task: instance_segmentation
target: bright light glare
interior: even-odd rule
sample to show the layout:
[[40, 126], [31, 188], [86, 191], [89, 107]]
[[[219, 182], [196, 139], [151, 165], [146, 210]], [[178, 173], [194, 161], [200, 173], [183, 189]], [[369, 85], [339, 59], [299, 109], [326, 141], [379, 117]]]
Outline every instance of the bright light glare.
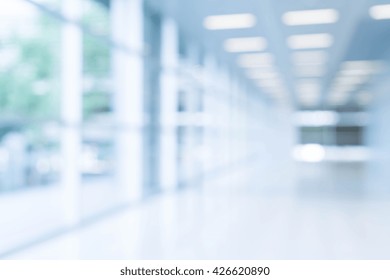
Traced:
[[37, 14], [37, 10], [31, 4], [27, 3], [24, 1], [19, 1], [11, 0], [13, 1], [4, 0], [0, 2], [0, 16], [3, 18], [11, 18], [20, 17], [18, 18], [28, 17], [30, 18], [35, 16]]
[[372, 6], [369, 11], [370, 15], [373, 19], [378, 20], [390, 19], [390, 4], [385, 4], [387, 5], [380, 5]]
[[203, 23], [205, 28], [211, 30], [235, 29], [251, 28], [256, 25], [256, 18], [253, 14], [249, 14], [245, 13], [246, 14], [235, 14], [219, 15], [209, 16], [205, 18]]
[[287, 41], [288, 45], [291, 49], [306, 49], [325, 48], [330, 47], [333, 43], [333, 37], [329, 34], [325, 33], [321, 33], [319, 34], [311, 34], [299, 35], [295, 35], [288, 37]]
[[317, 163], [323, 161], [325, 158], [325, 150], [323, 146], [322, 145], [314, 144], [306, 144], [308, 145], [303, 145], [295, 147], [293, 153], [294, 160], [306, 162]]
[[268, 67], [271, 67], [274, 61], [274, 59], [272, 55], [268, 53], [257, 53], [253, 54], [243, 54], [239, 56], [238, 61], [239, 66], [246, 68]]
[[227, 52], [247, 52], [258, 51], [262, 51], [267, 47], [267, 43], [265, 39], [261, 37], [247, 37], [245, 38], [235, 38], [227, 39], [224, 44], [224, 47]]
[[293, 26], [298, 25], [305, 25], [324, 24], [328, 24], [337, 22], [339, 18], [339, 12], [333, 9], [321, 9], [319, 10], [292, 11], [285, 13], [282, 18], [283, 22], [287, 25]]

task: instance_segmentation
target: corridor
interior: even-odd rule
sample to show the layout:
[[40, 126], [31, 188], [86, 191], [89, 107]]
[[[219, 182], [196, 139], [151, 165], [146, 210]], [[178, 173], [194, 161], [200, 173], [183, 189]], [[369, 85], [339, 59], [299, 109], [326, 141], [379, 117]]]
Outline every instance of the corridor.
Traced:
[[321, 259], [386, 259], [390, 257], [390, 0], [296, 0], [0, 0], [0, 259]]

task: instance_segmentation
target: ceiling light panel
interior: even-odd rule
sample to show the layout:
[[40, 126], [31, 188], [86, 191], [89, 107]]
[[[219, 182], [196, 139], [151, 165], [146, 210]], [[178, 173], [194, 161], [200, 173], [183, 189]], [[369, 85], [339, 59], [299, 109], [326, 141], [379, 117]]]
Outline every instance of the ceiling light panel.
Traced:
[[360, 88], [365, 84], [369, 82], [372, 76], [377, 73], [381, 70], [381, 61], [369, 61], [361, 60], [359, 61], [346, 61], [341, 64], [340, 70], [332, 85], [331, 90], [328, 101], [331, 105], [338, 106], [345, 104], [350, 100], [351, 94]]
[[299, 35], [295, 35], [288, 37], [287, 42], [288, 46], [292, 49], [308, 49], [325, 48], [330, 47], [333, 43], [333, 38], [334, 37], [329, 34], [325, 33], [321, 33], [317, 34], [311, 34]]
[[253, 14], [246, 13], [242, 14], [235, 14], [217, 15], [209, 16], [205, 18], [203, 24], [206, 29], [213, 30], [236, 29], [241, 29], [254, 27], [256, 23], [256, 18]]
[[343, 71], [348, 71], [353, 70], [351, 71], [361, 70], [365, 70], [369, 72], [374, 73], [379, 72], [381, 69], [381, 63], [382, 62], [373, 60], [374, 61], [366, 60], [361, 60], [357, 61], [346, 61], [342, 64], [341, 69]]
[[272, 55], [268, 53], [256, 53], [254, 54], [243, 54], [238, 57], [238, 62], [239, 66], [246, 68], [255, 68], [268, 67], [272, 67], [274, 62], [274, 59]]
[[294, 121], [297, 126], [319, 127], [322, 126], [330, 126], [337, 125], [339, 121], [340, 118], [338, 113], [333, 111], [301, 111], [294, 114]]
[[260, 68], [261, 69], [252, 69], [247, 72], [247, 76], [252, 79], [273, 79], [278, 78], [278, 73], [271, 69], [267, 70], [269, 69], [265, 70]]
[[248, 52], [263, 51], [267, 46], [267, 42], [265, 38], [259, 37], [248, 37], [244, 38], [235, 38], [227, 39], [224, 43], [224, 49], [228, 52]]
[[291, 58], [294, 64], [299, 65], [316, 65], [325, 64], [328, 60], [328, 54], [324, 51], [297, 51], [299, 52], [294, 52], [291, 56]]
[[390, 4], [386, 4], [384, 5], [380, 5], [372, 6], [369, 11], [369, 13], [372, 18], [376, 20], [381, 20], [390, 19]]
[[293, 11], [285, 13], [282, 17], [282, 21], [287, 25], [291, 26], [304, 25], [327, 24], [329, 24], [337, 22], [339, 18], [339, 11], [332, 9], [320, 9], [318, 10], [313, 10]]
[[268, 80], [258, 80], [258, 85], [265, 88], [278, 88], [283, 86], [283, 82], [281, 80], [277, 79], [270, 79]]
[[321, 96], [321, 88], [319, 84], [316, 80], [302, 80], [304, 81], [300, 81], [297, 85], [296, 88], [298, 95], [299, 100], [303, 105], [308, 106], [313, 106], [318, 104]]
[[295, 75], [299, 77], [320, 77], [324, 76], [325, 72], [325, 68], [323, 66], [319, 65], [303, 65], [305, 66], [300, 66], [295, 68]]

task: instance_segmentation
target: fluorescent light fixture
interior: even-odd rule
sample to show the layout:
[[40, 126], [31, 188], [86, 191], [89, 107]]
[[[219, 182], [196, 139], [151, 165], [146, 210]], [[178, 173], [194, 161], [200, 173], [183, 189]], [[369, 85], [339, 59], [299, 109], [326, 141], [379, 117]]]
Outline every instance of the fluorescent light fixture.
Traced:
[[324, 64], [328, 61], [328, 56], [326, 52], [322, 51], [297, 51], [299, 52], [294, 52], [291, 57], [294, 64], [299, 65], [315, 65]]
[[269, 94], [276, 98], [284, 98], [286, 95], [286, 91], [283, 89], [277, 88], [275, 89], [269, 88], [267, 89]]
[[380, 5], [372, 6], [369, 11], [369, 13], [372, 18], [376, 20], [379, 20], [390, 19], [390, 4], [386, 4], [384, 5]]
[[265, 88], [277, 88], [283, 86], [283, 82], [278, 79], [272, 79], [268, 80], [258, 80], [258, 85]]
[[247, 72], [247, 76], [252, 79], [274, 79], [278, 77], [278, 73], [274, 71], [266, 71], [259, 69], [252, 69]]
[[227, 52], [246, 52], [263, 51], [267, 46], [267, 42], [265, 38], [259, 37], [248, 37], [244, 38], [235, 38], [227, 39], [224, 44], [224, 47]]
[[319, 95], [314, 93], [310, 94], [308, 94], [302, 95], [302, 93], [299, 97], [300, 104], [307, 107], [310, 107], [318, 105], [319, 101]]
[[209, 16], [205, 18], [203, 23], [205, 28], [211, 30], [237, 29], [250, 28], [256, 25], [256, 18], [253, 14], [245, 13], [242, 14], [235, 14], [217, 15]]
[[320, 64], [319, 66], [315, 65], [308, 65], [306, 66], [300, 66], [296, 68], [295, 67], [295, 72], [296, 76], [301, 77], [322, 77], [325, 73], [325, 69]]
[[329, 24], [337, 22], [339, 18], [339, 14], [337, 10], [331, 9], [320, 9], [318, 10], [312, 10], [292, 11], [288, 12], [283, 15], [282, 19], [285, 24], [290, 26], [303, 25], [327, 24]]
[[260, 67], [258, 68], [265, 67], [271, 67], [274, 61], [274, 60], [273, 56], [269, 53], [255, 53], [253, 54], [243, 54], [238, 57], [238, 62], [239, 66], [246, 68], [255, 68]]
[[297, 84], [296, 88], [298, 92], [307, 93], [316, 92], [320, 92], [320, 87], [319, 83], [315, 80], [308, 79], [310, 80], [305, 80], [301, 81]]
[[320, 98], [321, 92], [321, 88], [319, 84], [316, 80], [303, 80], [297, 84], [296, 88], [300, 102], [305, 105], [308, 106], [313, 106], [317, 104], [318, 104]]
[[335, 83], [339, 85], [356, 85], [364, 83], [368, 80], [368, 76], [341, 76], [336, 79]]
[[342, 64], [341, 69], [344, 70], [358, 70], [356, 69], [362, 70], [364, 69], [365, 70], [373, 72], [377, 72], [381, 70], [381, 62], [377, 60], [359, 60], [357, 61], [346, 61]]
[[308, 126], [311, 127], [332, 126], [337, 125], [339, 121], [339, 115], [337, 112], [331, 111], [301, 111], [294, 114], [294, 120], [296, 125], [302, 127]]
[[371, 74], [373, 70], [365, 68], [367, 69], [345, 69], [340, 71], [340, 75], [345, 76], [366, 76]]
[[320, 33], [318, 34], [311, 34], [299, 35], [295, 35], [288, 37], [287, 41], [288, 45], [291, 49], [306, 49], [325, 48], [330, 47], [333, 43], [333, 39], [332, 35], [325, 33]]

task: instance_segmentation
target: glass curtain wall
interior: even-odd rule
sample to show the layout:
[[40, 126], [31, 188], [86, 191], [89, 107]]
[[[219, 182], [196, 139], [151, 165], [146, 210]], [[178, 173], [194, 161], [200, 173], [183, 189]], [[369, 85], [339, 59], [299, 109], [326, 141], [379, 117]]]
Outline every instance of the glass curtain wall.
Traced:
[[[170, 190], [194, 185], [244, 162], [262, 152], [261, 148], [267, 141], [264, 137], [265, 126], [259, 125], [264, 115], [263, 99], [232, 71], [179, 31], [175, 21], [169, 20], [141, 0], [116, 0], [108, 1], [86, 0], [0, 0], [0, 214], [0, 256], [9, 254], [16, 248], [23, 248], [52, 235], [66, 232], [92, 218], [98, 218], [108, 211], [115, 211], [158, 192], [165, 191], [165, 174]], [[78, 249], [69, 245], [69, 257], [77, 257]]]

